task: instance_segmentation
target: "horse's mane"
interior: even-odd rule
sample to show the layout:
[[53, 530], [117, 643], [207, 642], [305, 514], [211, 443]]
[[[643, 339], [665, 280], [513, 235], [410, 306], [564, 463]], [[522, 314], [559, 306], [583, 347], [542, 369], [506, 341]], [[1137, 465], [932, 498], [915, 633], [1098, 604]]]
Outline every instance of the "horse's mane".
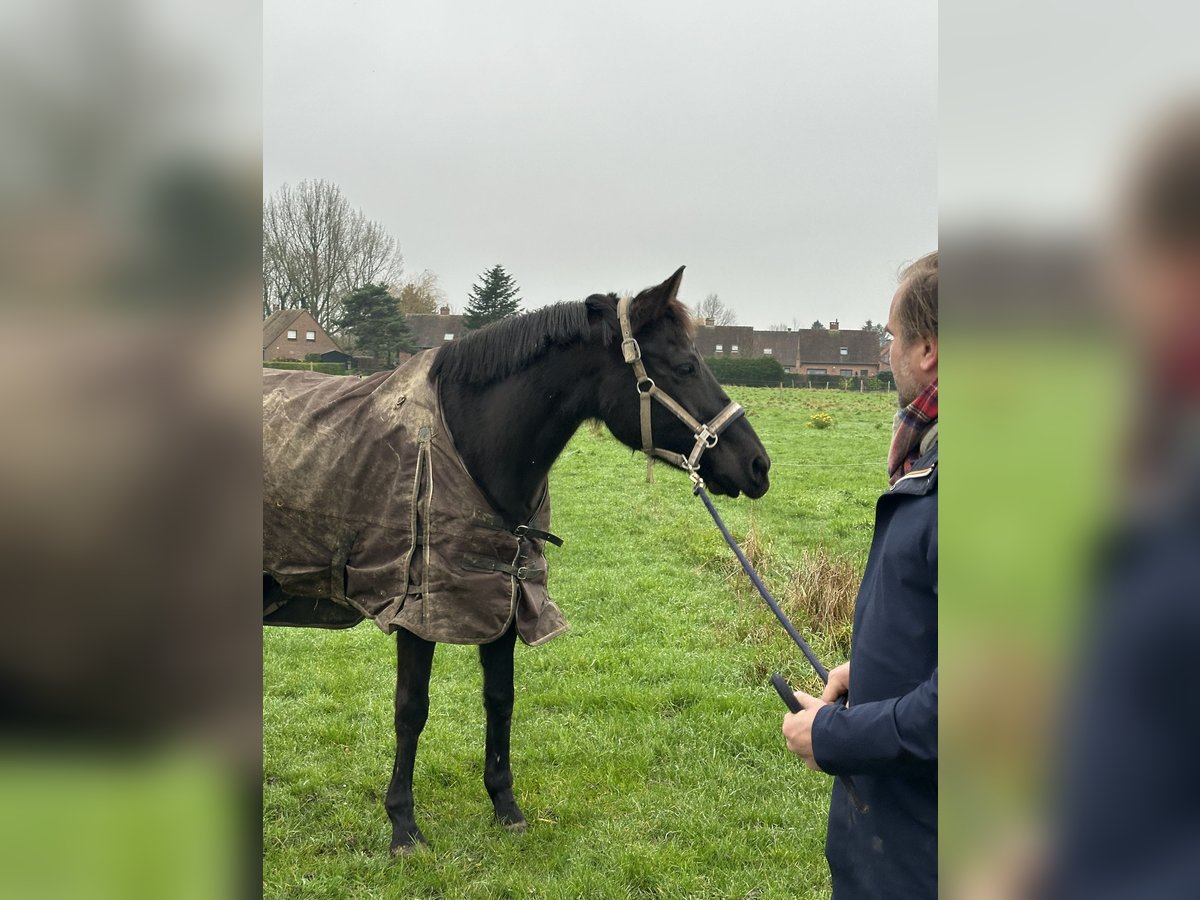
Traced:
[[589, 333], [587, 306], [583, 301], [558, 303], [501, 320], [478, 330], [470, 331], [460, 339], [443, 345], [433, 363], [431, 375], [436, 378], [472, 383], [485, 383], [506, 378], [520, 371], [542, 355], [553, 345], [567, 345], [586, 338]]
[[[591, 295], [586, 301], [561, 302], [504, 319], [468, 333], [461, 339], [442, 345], [432, 365], [430, 377], [476, 384], [501, 380], [520, 372], [555, 346], [565, 346], [590, 338], [589, 309], [602, 314], [599, 337], [602, 345], [608, 346], [619, 332], [616, 311], [616, 295]], [[682, 301], [673, 298], [665, 314], [684, 326], [691, 335], [694, 330], [692, 318]]]

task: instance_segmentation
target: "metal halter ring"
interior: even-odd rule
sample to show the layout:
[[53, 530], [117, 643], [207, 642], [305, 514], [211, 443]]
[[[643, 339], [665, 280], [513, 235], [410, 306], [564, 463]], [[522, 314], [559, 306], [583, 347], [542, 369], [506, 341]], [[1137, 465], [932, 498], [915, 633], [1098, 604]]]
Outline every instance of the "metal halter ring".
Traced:
[[[645, 378], [641, 379], [637, 382], [637, 391], [642, 394], [647, 394], [653, 391], [655, 387], [655, 382], [651, 377], [647, 376]], [[643, 390], [643, 385], [650, 385], [644, 389]]]
[[708, 432], [706, 427], [697, 437], [703, 436], [706, 448], [710, 449], [716, 446], [720, 436], [716, 433]]

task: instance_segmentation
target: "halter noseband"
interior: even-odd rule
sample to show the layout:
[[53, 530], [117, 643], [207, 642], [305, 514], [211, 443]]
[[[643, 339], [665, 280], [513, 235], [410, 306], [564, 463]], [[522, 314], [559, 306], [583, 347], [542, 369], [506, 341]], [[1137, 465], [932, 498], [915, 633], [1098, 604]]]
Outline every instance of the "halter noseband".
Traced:
[[[631, 366], [637, 380], [636, 386], [640, 399], [640, 417], [642, 448], [647, 457], [647, 470], [648, 480], [652, 479], [654, 457], [659, 457], [686, 471], [695, 485], [702, 485], [698, 470], [700, 459], [705, 450], [716, 446], [720, 434], [731, 424], [744, 414], [743, 406], [733, 401], [707, 423], [701, 423], [673, 398], [657, 386], [645, 369], [639, 344], [633, 336], [630, 318], [631, 296], [619, 299], [618, 314], [622, 337], [621, 347], [624, 361]], [[651, 399], [663, 405], [693, 431], [695, 443], [689, 455], [685, 456], [679, 453], [654, 447], [651, 420]]]

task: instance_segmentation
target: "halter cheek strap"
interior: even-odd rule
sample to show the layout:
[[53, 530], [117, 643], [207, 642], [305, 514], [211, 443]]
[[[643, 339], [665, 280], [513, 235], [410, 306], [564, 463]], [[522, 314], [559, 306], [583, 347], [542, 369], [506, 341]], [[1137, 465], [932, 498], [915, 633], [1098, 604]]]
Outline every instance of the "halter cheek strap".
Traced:
[[[671, 396], [658, 387], [646, 371], [638, 342], [633, 336], [630, 317], [631, 297], [622, 297], [617, 305], [622, 338], [621, 348], [624, 361], [632, 367], [640, 400], [640, 421], [642, 448], [647, 457], [647, 479], [652, 481], [654, 457], [659, 457], [686, 471], [695, 485], [702, 484], [698, 471], [699, 461], [705, 450], [717, 445], [720, 433], [744, 414], [744, 408], [732, 401], [707, 423], [701, 423]], [[654, 446], [651, 421], [651, 400], [655, 400], [666, 408], [691, 429], [695, 442], [688, 456]]]

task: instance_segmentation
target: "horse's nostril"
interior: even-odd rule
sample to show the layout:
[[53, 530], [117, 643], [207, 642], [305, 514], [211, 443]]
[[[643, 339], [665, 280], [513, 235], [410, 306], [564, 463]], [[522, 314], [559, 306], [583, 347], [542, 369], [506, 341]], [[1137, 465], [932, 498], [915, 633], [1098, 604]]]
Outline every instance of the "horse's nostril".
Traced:
[[758, 455], [753, 460], [751, 466], [753, 474], [757, 477], [761, 478], [766, 476], [770, 466], [770, 460], [764, 455]]

